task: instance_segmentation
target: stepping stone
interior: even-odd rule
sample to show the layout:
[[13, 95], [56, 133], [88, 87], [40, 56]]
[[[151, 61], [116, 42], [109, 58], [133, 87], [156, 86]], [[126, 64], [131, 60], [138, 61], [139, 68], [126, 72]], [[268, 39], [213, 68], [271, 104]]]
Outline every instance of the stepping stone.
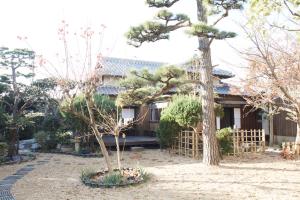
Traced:
[[17, 180], [23, 177], [19, 175], [11, 175], [13, 176], [9, 176], [3, 179], [4, 180]]
[[4, 180], [0, 181], [0, 185], [10, 185], [14, 184], [17, 180], [18, 179], [7, 179], [9, 180]]
[[0, 197], [10, 196], [11, 194], [9, 190], [7, 190], [1, 191], [0, 189]]
[[48, 162], [43, 160], [41, 161], [37, 161], [37, 163], [44, 163]]
[[9, 190], [10, 190], [11, 186], [12, 185], [0, 185], [0, 191]]
[[6, 196], [0, 197], [0, 200], [16, 200], [12, 197], [14, 196], [9, 195], [11, 196]]
[[22, 168], [18, 171], [31, 171], [35, 168], [31, 167], [25, 167], [23, 168]]
[[29, 171], [17, 171], [17, 172], [12, 175], [20, 176], [23, 176], [29, 173]]

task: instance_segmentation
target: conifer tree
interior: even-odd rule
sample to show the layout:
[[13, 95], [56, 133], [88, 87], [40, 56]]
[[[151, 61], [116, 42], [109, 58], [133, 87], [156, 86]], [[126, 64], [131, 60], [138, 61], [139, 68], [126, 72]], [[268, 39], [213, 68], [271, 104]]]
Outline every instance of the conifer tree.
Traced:
[[[245, 0], [196, 0], [196, 10], [198, 18], [196, 22], [192, 22], [189, 16], [184, 14], [174, 14], [169, 10], [174, 4], [181, 3], [191, 3], [190, 1], [176, 0], [147, 0], [146, 4], [150, 7], [161, 9], [152, 21], [148, 21], [143, 24], [133, 27], [127, 32], [128, 43], [136, 47], [140, 47], [144, 42], [155, 42], [161, 40], [169, 39], [170, 33], [180, 29], [186, 29], [187, 33], [198, 38], [198, 51], [199, 73], [201, 74], [199, 82], [202, 86], [203, 129], [203, 163], [207, 165], [218, 165], [220, 159], [216, 136], [215, 135], [216, 130], [215, 126], [214, 101], [212, 74], [213, 67], [212, 67], [210, 46], [214, 40], [222, 40], [228, 38], [232, 38], [236, 36], [234, 32], [221, 31], [215, 26], [223, 19], [228, 16], [230, 10], [237, 9], [242, 9], [242, 5]], [[208, 23], [208, 15], [217, 15], [218, 17], [216, 21], [211, 24]]]

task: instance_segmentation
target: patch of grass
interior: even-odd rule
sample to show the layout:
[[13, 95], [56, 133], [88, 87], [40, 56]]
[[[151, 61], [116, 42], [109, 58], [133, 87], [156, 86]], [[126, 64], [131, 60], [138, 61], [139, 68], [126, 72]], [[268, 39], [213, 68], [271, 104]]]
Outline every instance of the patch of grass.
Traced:
[[89, 169], [85, 169], [83, 170], [82, 170], [80, 178], [82, 182], [83, 182], [90, 179], [95, 173], [93, 170]]
[[145, 171], [145, 169], [141, 168], [139, 168], [141, 175], [142, 179], [143, 177], [144, 182], [147, 182], [150, 178], [150, 174]]
[[120, 172], [118, 171], [114, 171], [116, 172], [113, 172], [104, 176], [103, 181], [103, 185], [108, 186], [116, 185], [120, 185], [122, 182], [123, 178]]

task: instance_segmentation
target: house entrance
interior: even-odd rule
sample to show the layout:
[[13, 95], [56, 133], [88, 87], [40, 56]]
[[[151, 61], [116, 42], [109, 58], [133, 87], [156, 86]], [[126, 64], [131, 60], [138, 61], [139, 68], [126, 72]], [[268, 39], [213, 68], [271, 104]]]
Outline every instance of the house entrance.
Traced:
[[224, 128], [229, 127], [233, 128], [234, 124], [234, 108], [226, 107], [224, 107], [224, 117], [221, 118], [220, 123], [221, 129]]

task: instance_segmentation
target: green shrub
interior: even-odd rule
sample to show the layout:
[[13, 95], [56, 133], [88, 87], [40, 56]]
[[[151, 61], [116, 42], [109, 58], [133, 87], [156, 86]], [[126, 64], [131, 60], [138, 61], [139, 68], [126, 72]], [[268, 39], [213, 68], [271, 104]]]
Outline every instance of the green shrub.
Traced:
[[233, 151], [233, 147], [232, 134], [232, 130], [229, 126], [229, 128], [225, 128], [218, 130], [217, 131], [217, 138], [221, 149], [223, 154], [230, 153], [234, 152]]
[[9, 146], [5, 143], [1, 142], [0, 145], [0, 156], [4, 157], [5, 156], [7, 155], [8, 147]]
[[39, 145], [40, 145], [42, 150], [47, 150], [47, 149], [48, 133], [44, 131], [39, 131], [34, 134], [34, 138]]
[[160, 120], [158, 129], [156, 130], [157, 136], [162, 147], [170, 147], [176, 136], [179, 132], [181, 129], [181, 128], [178, 123], [171, 119], [167, 116], [162, 116]]
[[61, 144], [63, 144], [67, 145], [71, 144], [72, 132], [70, 131], [60, 131], [56, 133], [57, 142]]

